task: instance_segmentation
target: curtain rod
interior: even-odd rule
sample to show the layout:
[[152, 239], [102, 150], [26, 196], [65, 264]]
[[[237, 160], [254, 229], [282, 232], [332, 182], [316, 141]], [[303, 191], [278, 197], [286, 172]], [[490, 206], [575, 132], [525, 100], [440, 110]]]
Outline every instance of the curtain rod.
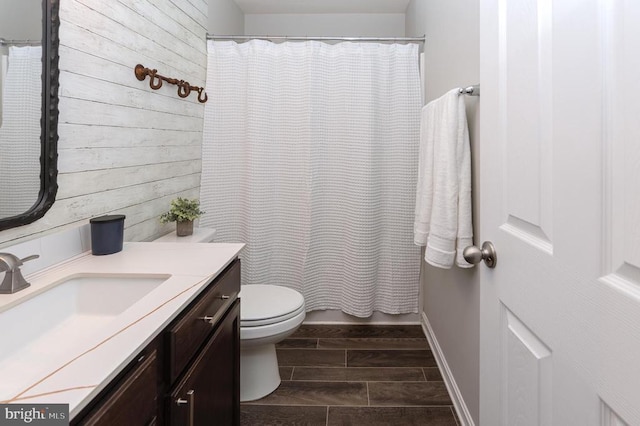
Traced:
[[12, 45], [19, 46], [30, 45], [32, 46], [41, 45], [41, 41], [39, 40], [9, 40], [2, 38], [0, 38], [0, 46], [7, 46]]
[[368, 42], [393, 42], [406, 43], [413, 42], [424, 43], [426, 38], [424, 35], [421, 37], [399, 37], [395, 38], [387, 37], [318, 37], [296, 36], [280, 36], [258, 35], [213, 35], [207, 34], [207, 40], [250, 40], [254, 39], [271, 40], [279, 40], [304, 41], [308, 41], [312, 40], [317, 41], [345, 41]]

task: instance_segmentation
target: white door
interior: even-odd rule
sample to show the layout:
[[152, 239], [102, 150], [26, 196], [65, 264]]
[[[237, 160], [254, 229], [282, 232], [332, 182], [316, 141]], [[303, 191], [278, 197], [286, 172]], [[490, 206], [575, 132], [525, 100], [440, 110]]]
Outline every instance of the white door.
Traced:
[[481, 426], [507, 425], [640, 425], [640, 0], [481, 0], [481, 81], [480, 198], [480, 237], [493, 242], [498, 256], [495, 270], [481, 265]]

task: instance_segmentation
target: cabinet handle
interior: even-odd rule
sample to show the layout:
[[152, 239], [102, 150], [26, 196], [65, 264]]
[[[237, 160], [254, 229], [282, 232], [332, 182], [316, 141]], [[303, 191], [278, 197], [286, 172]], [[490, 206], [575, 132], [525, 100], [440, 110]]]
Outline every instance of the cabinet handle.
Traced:
[[195, 411], [194, 410], [195, 405], [194, 402], [195, 396], [195, 392], [193, 389], [186, 392], [189, 397], [189, 426], [194, 426]]
[[189, 405], [189, 426], [193, 426], [194, 424], [195, 413], [194, 410], [194, 405], [195, 391], [192, 389], [187, 392], [188, 400], [186, 399], [179, 398], [175, 401], [178, 406], [184, 405], [187, 404]]
[[213, 316], [204, 316], [202, 317], [198, 317], [198, 319], [203, 320], [203, 321], [211, 323], [214, 318]]
[[[221, 295], [220, 294], [219, 299], [224, 300], [226, 301], [224, 305], [219, 309], [217, 314], [219, 318], [220, 316], [220, 312], [224, 313], [233, 302], [233, 300], [231, 300], [229, 295]], [[206, 315], [201, 317], [197, 317], [198, 320], [201, 320], [208, 323], [213, 326], [216, 316], [214, 315], [212, 316]]]

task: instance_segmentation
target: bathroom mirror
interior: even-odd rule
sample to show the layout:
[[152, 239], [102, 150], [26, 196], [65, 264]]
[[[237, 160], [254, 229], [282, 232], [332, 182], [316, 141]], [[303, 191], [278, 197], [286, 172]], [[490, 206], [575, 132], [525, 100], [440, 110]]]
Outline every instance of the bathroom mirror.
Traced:
[[57, 178], [58, 60], [59, 0], [1, 0], [0, 6], [0, 58], [0, 230], [28, 224], [42, 217], [54, 202], [57, 189]]

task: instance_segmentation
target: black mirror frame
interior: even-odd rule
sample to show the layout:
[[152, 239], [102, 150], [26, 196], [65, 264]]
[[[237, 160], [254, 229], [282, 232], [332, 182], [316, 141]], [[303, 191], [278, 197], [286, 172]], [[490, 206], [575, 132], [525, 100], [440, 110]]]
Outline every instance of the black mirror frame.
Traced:
[[59, 0], [43, 0], [42, 39], [43, 64], [42, 81], [42, 104], [41, 125], [40, 186], [38, 199], [30, 209], [22, 214], [6, 218], [0, 219], [0, 231], [31, 223], [41, 218], [50, 209], [54, 202], [58, 187], [57, 182], [57, 153], [58, 137], [57, 126], [58, 122], [59, 54], [58, 50], [59, 44]]

